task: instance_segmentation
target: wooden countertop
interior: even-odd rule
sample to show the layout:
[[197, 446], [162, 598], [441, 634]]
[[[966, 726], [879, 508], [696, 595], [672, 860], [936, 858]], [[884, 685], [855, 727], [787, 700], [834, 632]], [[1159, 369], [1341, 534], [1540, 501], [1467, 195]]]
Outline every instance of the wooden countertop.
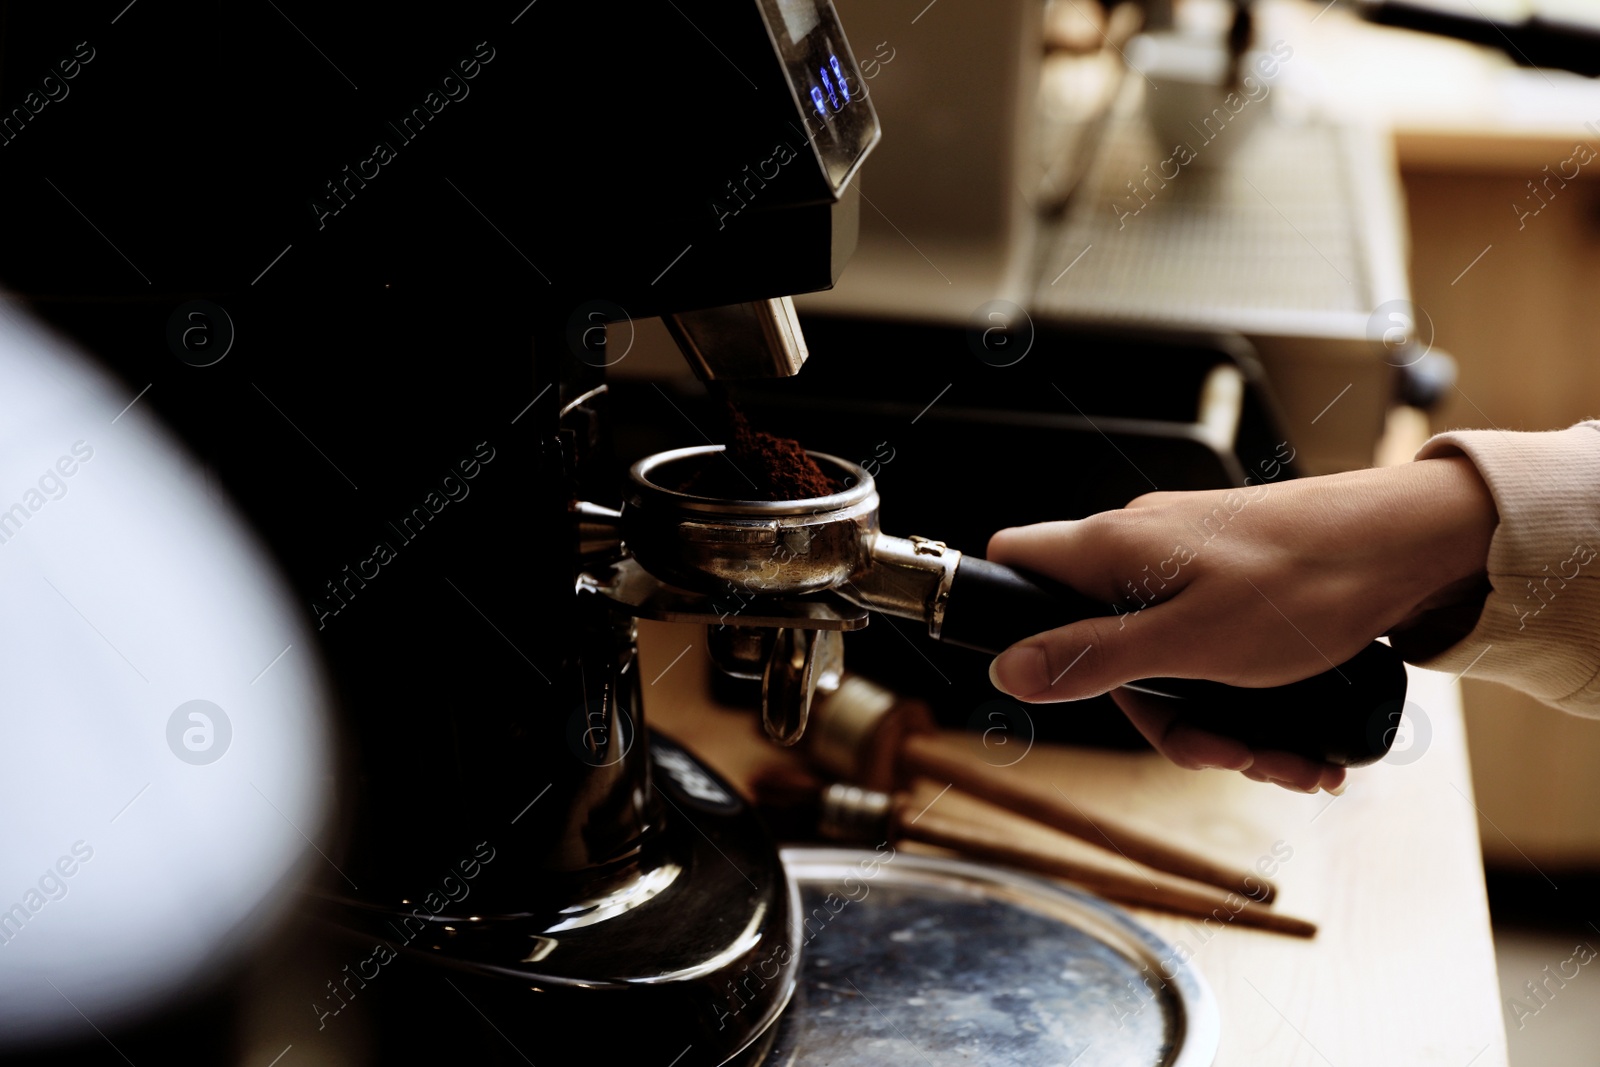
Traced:
[[[1100, 810], [1246, 868], [1260, 863], [1280, 887], [1277, 909], [1318, 922], [1321, 933], [1310, 941], [1130, 908], [1139, 920], [1188, 952], [1215, 992], [1221, 1009], [1222, 1039], [1216, 1067], [1505, 1067], [1507, 1059], [1458, 687], [1451, 677], [1412, 668], [1409, 703], [1421, 711], [1410, 745], [1386, 762], [1355, 773], [1344, 797], [1297, 795], [1222, 771], [1185, 772], [1153, 754], [1121, 753], [1036, 744], [1015, 765], [1015, 771], [1055, 785], [1092, 815]], [[684, 742], [739, 787], [756, 771], [797, 758], [761, 738], [752, 713], [718, 706], [708, 695], [703, 629], [641, 622], [641, 672], [648, 722]], [[1127, 870], [1126, 860], [988, 808], [984, 817], [1000, 832]], [[954, 811], [978, 803], [953, 791], [939, 798], [943, 783], [922, 782], [918, 792]], [[1056, 713], [1051, 706], [1034, 706], [1037, 717]]]

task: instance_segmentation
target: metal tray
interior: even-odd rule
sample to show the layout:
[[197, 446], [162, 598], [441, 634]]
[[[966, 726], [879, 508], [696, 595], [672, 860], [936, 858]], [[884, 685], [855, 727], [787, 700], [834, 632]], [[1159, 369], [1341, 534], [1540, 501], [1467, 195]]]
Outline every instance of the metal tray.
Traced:
[[781, 855], [804, 901], [797, 938], [805, 958], [800, 983], [764, 1063], [769, 1067], [981, 1064], [990, 1067], [1210, 1067], [1218, 1048], [1219, 1022], [1215, 1000], [1199, 972], [1176, 959], [1174, 948], [1120, 910], [1095, 897], [1036, 877], [961, 861], [916, 855], [881, 845], [878, 850], [785, 848]]

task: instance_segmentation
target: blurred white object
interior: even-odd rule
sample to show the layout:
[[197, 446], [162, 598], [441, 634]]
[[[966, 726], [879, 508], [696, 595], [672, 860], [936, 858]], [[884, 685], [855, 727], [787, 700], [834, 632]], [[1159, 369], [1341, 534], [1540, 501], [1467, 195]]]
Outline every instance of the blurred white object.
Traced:
[[269, 558], [231, 507], [208, 494], [201, 471], [150, 414], [150, 404], [10, 306], [0, 306], [0, 675], [6, 679], [0, 790], [0, 1048], [35, 1041], [82, 1039], [205, 988], [280, 917], [307, 862], [330, 869], [321, 855], [330, 769], [330, 700], [303, 607], [293, 603]]

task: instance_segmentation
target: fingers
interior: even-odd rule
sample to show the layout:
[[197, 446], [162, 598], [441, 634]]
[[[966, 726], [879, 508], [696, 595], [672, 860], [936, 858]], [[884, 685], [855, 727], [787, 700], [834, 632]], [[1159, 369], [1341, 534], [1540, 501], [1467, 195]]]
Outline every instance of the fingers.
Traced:
[[[1193, 657], [1195, 637], [1207, 630], [1202, 626], [1187, 635], [1176, 633], [1175, 616], [1160, 614], [1160, 605], [1171, 602], [1182, 587], [1175, 557], [1163, 560], [1139, 520], [1130, 522], [1127, 511], [1101, 513], [1081, 520], [1049, 522], [1000, 530], [991, 537], [987, 550], [989, 560], [1044, 574], [1103, 604], [1102, 618], [1088, 620], [1024, 641], [1002, 655], [990, 672], [996, 687], [1022, 699], [1045, 700], [1079, 699], [1099, 694], [1134, 678], [1188, 673], [1174, 668], [1176, 659]], [[1132, 618], [1138, 618], [1141, 644], [1125, 640]]]
[[1152, 746], [1174, 763], [1187, 769], [1217, 768], [1244, 771], [1254, 763], [1254, 753], [1241, 742], [1190, 726], [1179, 719], [1170, 701], [1162, 701], [1134, 691], [1118, 689], [1112, 692], [1112, 697], [1133, 724]]
[[1041, 572], [1111, 604], [1112, 615], [1089, 619], [1025, 639], [1003, 652], [990, 666], [991, 682], [1002, 691], [1027, 702], [1077, 700], [1109, 692], [1152, 746], [1181, 767], [1238, 769], [1251, 778], [1301, 792], [1343, 792], [1345, 770], [1288, 752], [1252, 749], [1243, 743], [1187, 724], [1166, 703], [1118, 688], [1136, 679], [1156, 677], [1205, 678], [1208, 671], [1231, 668], [1225, 651], [1238, 643], [1222, 639], [1216, 617], [1235, 618], [1235, 612], [1220, 610], [1215, 595], [1206, 609], [1189, 594], [1195, 571], [1182, 568], [1194, 556], [1177, 545], [1172, 558], [1140, 565], [1157, 543], [1147, 531], [1148, 511], [1160, 511], [1169, 494], [1154, 494], [1134, 500], [1128, 508], [1075, 521], [1053, 522], [1001, 530], [989, 541], [988, 559]]
[[1082, 524], [1075, 520], [1060, 520], [1002, 529], [991, 536], [985, 555], [990, 560], [1009, 563], [1053, 562], [1053, 554], [1062, 547], [1070, 543], [1076, 529]]
[[1298, 792], [1317, 793], [1327, 784], [1331, 790], [1341, 792], [1345, 773], [1343, 769], [1301, 756], [1279, 751], [1257, 751], [1252, 765], [1244, 773], [1255, 780], [1270, 782]]
[[986, 550], [986, 558], [994, 562], [1025, 568], [1062, 581], [1085, 594], [1109, 601], [1119, 595], [1118, 583], [1111, 573], [1116, 547], [1105, 544], [1099, 528], [1105, 524], [1101, 519], [1049, 522], [1000, 530], [992, 536]]
[[1127, 509], [1096, 514], [1080, 520], [1049, 522], [1000, 530], [991, 537], [986, 551], [988, 560], [1043, 574], [1066, 584], [1085, 595], [1125, 611], [1137, 611], [1175, 597], [1195, 577], [1195, 570], [1184, 566], [1195, 558], [1192, 550], [1171, 539], [1165, 523], [1131, 507]]
[[1165, 676], [1193, 677], [1194, 637], [1198, 630], [1187, 618], [1190, 612], [1178, 604], [1159, 605], [1143, 611], [1087, 619], [1025, 639], [1000, 654], [990, 665], [990, 678], [997, 689], [1029, 703], [1074, 700], [1100, 695], [1135, 679]]
[[1335, 795], [1343, 794], [1346, 775], [1345, 769], [1286, 752], [1250, 749], [1241, 742], [1187, 725], [1164, 702], [1133, 691], [1119, 689], [1112, 693], [1113, 698], [1144, 737], [1164, 756], [1179, 766], [1188, 769], [1220, 768], [1240, 771], [1253, 780], [1274, 784], [1295, 792], [1314, 793], [1324, 790]]

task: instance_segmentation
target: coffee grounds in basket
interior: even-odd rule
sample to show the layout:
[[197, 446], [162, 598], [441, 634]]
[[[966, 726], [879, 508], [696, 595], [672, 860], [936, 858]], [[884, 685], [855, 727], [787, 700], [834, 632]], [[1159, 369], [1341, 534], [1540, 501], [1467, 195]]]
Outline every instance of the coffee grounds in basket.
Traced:
[[835, 483], [806, 452], [798, 441], [753, 429], [744, 415], [728, 400], [723, 405], [725, 450], [722, 458], [708, 457], [702, 466], [677, 486], [679, 491], [727, 499], [796, 500], [829, 495], [839, 490]]

